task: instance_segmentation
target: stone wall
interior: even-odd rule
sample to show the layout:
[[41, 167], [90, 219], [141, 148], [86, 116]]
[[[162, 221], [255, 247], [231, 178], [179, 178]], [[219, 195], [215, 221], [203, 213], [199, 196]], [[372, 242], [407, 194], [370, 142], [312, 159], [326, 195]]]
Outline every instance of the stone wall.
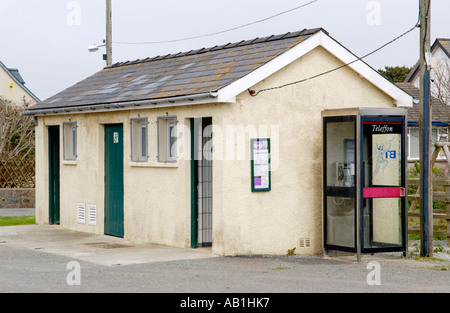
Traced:
[[13, 189], [0, 189], [0, 208], [35, 208], [35, 188], [28, 188], [24, 189], [20, 188], [15, 188]]

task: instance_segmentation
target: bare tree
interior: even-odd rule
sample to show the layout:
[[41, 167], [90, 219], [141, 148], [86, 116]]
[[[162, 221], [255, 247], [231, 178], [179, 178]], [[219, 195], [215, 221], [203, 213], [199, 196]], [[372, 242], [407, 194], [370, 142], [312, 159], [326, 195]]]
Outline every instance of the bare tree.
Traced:
[[433, 79], [432, 95], [440, 100], [445, 104], [450, 105], [450, 62], [446, 62], [440, 61], [437, 66], [433, 70], [433, 74], [432, 81]]
[[22, 105], [16, 105], [8, 100], [0, 99], [0, 159], [4, 160], [20, 158], [26, 158], [34, 153], [35, 145], [35, 130], [33, 118], [22, 114], [28, 105], [25, 101]]

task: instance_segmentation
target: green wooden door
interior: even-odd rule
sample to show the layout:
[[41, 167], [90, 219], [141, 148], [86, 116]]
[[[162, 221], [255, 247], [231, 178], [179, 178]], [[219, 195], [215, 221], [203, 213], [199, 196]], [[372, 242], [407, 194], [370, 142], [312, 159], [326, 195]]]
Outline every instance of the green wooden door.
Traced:
[[48, 128], [48, 140], [49, 178], [49, 224], [51, 225], [60, 223], [60, 135], [59, 126], [53, 126]]
[[105, 221], [104, 230], [105, 234], [120, 237], [124, 237], [124, 215], [123, 208], [124, 196], [123, 173], [124, 162], [123, 157], [123, 124], [115, 124], [113, 125], [105, 125]]

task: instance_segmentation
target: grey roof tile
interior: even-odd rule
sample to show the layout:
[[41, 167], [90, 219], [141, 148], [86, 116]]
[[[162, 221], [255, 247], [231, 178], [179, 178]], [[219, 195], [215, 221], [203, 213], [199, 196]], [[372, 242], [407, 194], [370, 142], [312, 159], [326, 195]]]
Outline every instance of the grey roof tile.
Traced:
[[[435, 97], [431, 97], [431, 104], [432, 122], [437, 122], [450, 123], [450, 107]], [[418, 88], [408, 83], [396, 83], [397, 86], [414, 98], [418, 100], [420, 97], [420, 92]], [[420, 106], [418, 103], [414, 103], [413, 107], [408, 109], [408, 122], [418, 122], [420, 118]]]
[[92, 105], [186, 96], [204, 93], [215, 92], [255, 70], [264, 64], [275, 58], [322, 29], [314, 29], [249, 40], [244, 40], [234, 43], [165, 55], [124, 62], [120, 62], [108, 67], [46, 100], [30, 108], [29, 111], [55, 108], [76, 107], [82, 107]]

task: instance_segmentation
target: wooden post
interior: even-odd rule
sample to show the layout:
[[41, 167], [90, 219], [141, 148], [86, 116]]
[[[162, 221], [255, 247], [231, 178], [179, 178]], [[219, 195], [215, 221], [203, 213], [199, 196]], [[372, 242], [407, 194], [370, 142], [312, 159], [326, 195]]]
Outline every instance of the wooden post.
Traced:
[[450, 185], [447, 185], [446, 188], [446, 195], [447, 201], [446, 205], [447, 213], [447, 231], [446, 231], [448, 246], [450, 246]]
[[111, 0], [106, 0], [106, 65], [109, 66], [112, 64], [112, 15]]
[[430, 84], [431, 52], [430, 38], [431, 12], [431, 0], [422, 0], [420, 4], [420, 75], [421, 79], [420, 90], [420, 102], [421, 106], [419, 128], [420, 126], [420, 141], [421, 163], [421, 256], [432, 257], [433, 253], [433, 210], [431, 176], [431, 118], [430, 95]]
[[435, 147], [436, 145], [437, 149], [442, 148], [447, 159], [447, 162], [450, 168], [450, 152], [449, 150], [450, 142], [437, 142], [439, 143], [435, 143]]

